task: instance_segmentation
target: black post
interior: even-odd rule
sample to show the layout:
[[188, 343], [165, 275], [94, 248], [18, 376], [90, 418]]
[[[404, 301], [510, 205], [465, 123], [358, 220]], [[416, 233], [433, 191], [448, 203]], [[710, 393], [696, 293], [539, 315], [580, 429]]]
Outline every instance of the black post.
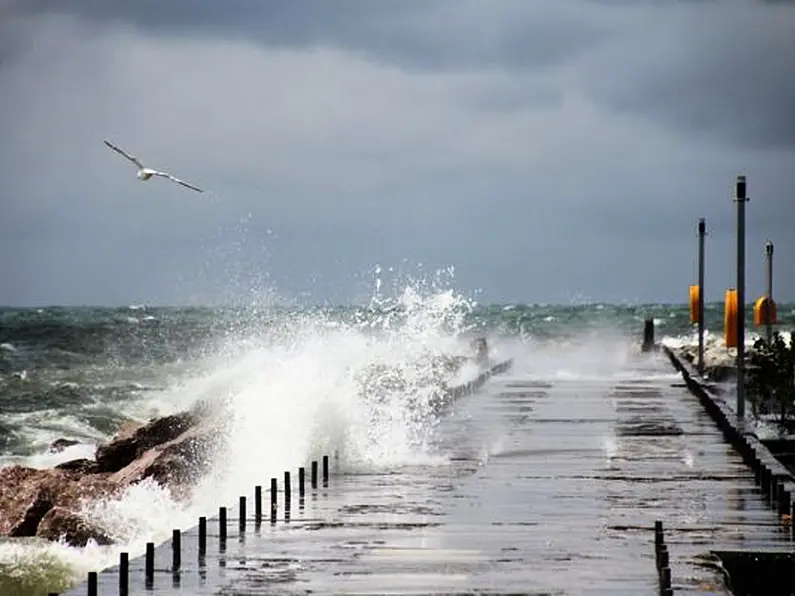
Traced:
[[198, 538], [199, 544], [198, 548], [199, 552], [199, 556], [205, 555], [206, 549], [206, 517], [202, 516], [199, 519], [199, 534]]
[[318, 463], [315, 459], [311, 463], [311, 487], [316, 490], [318, 483]]
[[772, 326], [773, 324], [772, 310], [773, 298], [773, 262], [774, 246], [772, 242], [768, 241], [765, 243], [766, 265], [766, 295], [768, 299], [768, 304], [766, 326], [766, 338], [768, 343], [772, 342], [773, 332]]
[[98, 576], [96, 571], [88, 572], [87, 583], [87, 588], [88, 596], [97, 596], [98, 592]]
[[738, 310], [737, 319], [736, 396], [737, 403], [736, 408], [736, 415], [743, 419], [745, 414], [745, 285], [745, 205], [748, 200], [746, 192], [746, 176], [738, 176], [736, 182], [737, 224], [737, 297]]
[[241, 535], [245, 532], [246, 524], [246, 496], [239, 496], [239, 531]]
[[255, 521], [256, 525], [260, 525], [262, 518], [262, 487], [258, 484], [255, 488]]
[[699, 286], [698, 309], [698, 357], [697, 366], [699, 374], [703, 377], [704, 371], [704, 328], [705, 324], [704, 317], [704, 295], [705, 261], [705, 237], [706, 233], [705, 218], [700, 218], [698, 224], [699, 245], [698, 258], [698, 282]]
[[644, 331], [642, 347], [642, 352], [648, 352], [653, 350], [655, 344], [654, 331], [654, 323], [653, 319], [646, 319], [644, 322]]
[[329, 459], [328, 455], [324, 455], [322, 459], [323, 481], [323, 485], [324, 487], [328, 486], [329, 470]]
[[284, 491], [285, 509], [288, 510], [291, 508], [291, 476], [289, 471], [284, 471]]
[[222, 544], [225, 543], [227, 536], [227, 510], [225, 506], [221, 506], [219, 509], [219, 540]]
[[181, 566], [181, 534], [179, 529], [174, 529], [172, 532], [172, 571], [178, 571]]
[[145, 559], [145, 579], [149, 582], [153, 581], [154, 569], [154, 548], [155, 546], [153, 542], [146, 542]]
[[663, 525], [661, 520], [657, 520], [655, 523], [655, 548], [658, 549], [664, 544], [664, 540]]
[[298, 472], [299, 495], [299, 499], [303, 497], [305, 493], [305, 467], [299, 467]]
[[271, 478], [270, 492], [271, 496], [271, 523], [275, 523], [277, 512], [277, 478]]
[[670, 567], [666, 566], [661, 568], [660, 587], [663, 591], [671, 588], [671, 572]]
[[129, 590], [129, 554], [126, 552], [121, 552], [119, 559], [119, 596], [128, 596]]
[[662, 545], [659, 550], [659, 564], [660, 570], [669, 566], [669, 554], [666, 546]]

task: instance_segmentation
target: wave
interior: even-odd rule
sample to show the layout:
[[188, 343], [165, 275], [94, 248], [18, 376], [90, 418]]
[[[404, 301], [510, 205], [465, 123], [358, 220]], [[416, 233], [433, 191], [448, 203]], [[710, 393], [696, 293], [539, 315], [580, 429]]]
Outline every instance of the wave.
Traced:
[[[11, 325], [5, 312], [2, 341], [15, 348], [0, 350], [0, 356], [14, 371], [29, 370], [27, 379], [2, 377], [4, 395], [17, 396], [19, 408], [0, 419], [0, 436], [13, 437], [0, 464], [19, 463], [40, 468], [88, 454], [126, 420], [141, 421], [183, 410], [201, 400], [218, 404], [231, 416], [227, 445], [188, 502], [177, 501], [167, 490], [148, 480], [131, 487], [118, 498], [88, 504], [84, 513], [108, 531], [117, 544], [105, 548], [91, 544], [81, 549], [36, 541], [0, 541], [0, 593], [4, 568], [51, 591], [61, 591], [93, 570], [115, 564], [119, 552], [142, 553], [146, 542], [167, 540], [173, 528], [190, 528], [200, 515], [213, 515], [219, 503], [232, 503], [251, 490], [252, 478], [267, 479], [336, 451], [344, 471], [374, 470], [419, 464], [444, 465], [450, 455], [439, 448], [434, 404], [444, 384], [453, 381], [454, 361], [470, 353], [473, 336], [489, 333], [494, 357], [513, 357], [527, 373], [550, 379], [617, 378], [635, 352], [646, 315], [664, 322], [671, 337], [688, 334], [687, 308], [663, 306], [645, 307], [481, 307], [450, 290], [424, 292], [410, 286], [391, 300], [378, 295], [368, 307], [252, 310], [233, 316], [225, 310], [137, 308], [65, 311], [54, 309], [27, 313]], [[59, 437], [78, 438], [82, 443], [57, 454], [48, 453], [45, 445]], [[124, 321], [133, 311], [138, 324]], [[463, 378], [475, 371], [462, 369]]]

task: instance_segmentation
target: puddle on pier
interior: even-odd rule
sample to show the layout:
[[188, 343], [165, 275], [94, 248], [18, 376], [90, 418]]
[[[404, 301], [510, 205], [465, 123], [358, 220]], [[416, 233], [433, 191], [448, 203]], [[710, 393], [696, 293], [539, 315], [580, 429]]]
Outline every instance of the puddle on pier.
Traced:
[[[169, 570], [170, 546], [158, 549], [157, 573], [151, 590], [144, 589], [141, 559], [132, 562], [131, 594], [241, 595], [343, 592], [353, 594], [467, 593], [497, 589], [500, 593], [650, 595], [658, 593], [654, 556], [653, 521], [663, 520], [676, 594], [725, 594], [720, 573], [704, 555], [712, 549], [788, 544], [788, 529], [779, 527], [776, 514], [764, 504], [749, 472], [687, 390], [671, 386], [678, 378], [661, 358], [613, 378], [578, 380], [545, 379], [521, 374], [521, 363], [516, 363], [511, 376], [493, 378], [478, 394], [460, 400], [439, 426], [438, 451], [453, 454], [447, 464], [396, 468], [389, 474], [336, 476], [315, 500], [308, 494], [304, 512], [292, 507], [290, 522], [266, 523], [256, 530], [251, 522], [244, 537], [237, 537], [237, 522], [231, 514], [229, 536], [222, 553], [215, 536], [208, 537], [208, 550], [200, 567], [194, 534], [183, 536], [183, 565], [177, 588]], [[100, 593], [116, 593], [118, 578], [113, 573], [100, 575]], [[85, 594], [84, 586], [69, 594]]]

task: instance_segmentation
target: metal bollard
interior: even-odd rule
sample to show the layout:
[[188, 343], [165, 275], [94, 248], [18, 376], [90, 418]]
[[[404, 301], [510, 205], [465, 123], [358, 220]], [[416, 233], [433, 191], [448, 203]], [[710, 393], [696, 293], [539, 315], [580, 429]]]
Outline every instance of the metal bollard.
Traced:
[[206, 551], [206, 517], [202, 516], [199, 519], [198, 540], [199, 544], [198, 546], [199, 556], [203, 556]]
[[671, 588], [671, 571], [669, 567], [666, 566], [661, 568], [660, 586], [662, 591], [663, 590]]
[[291, 477], [289, 471], [284, 471], [284, 491], [285, 509], [288, 510], [291, 508]]
[[241, 534], [245, 533], [246, 525], [246, 496], [239, 496], [239, 533]]
[[316, 489], [318, 485], [318, 462], [314, 459], [311, 463], [311, 488]]
[[644, 323], [644, 327], [642, 348], [642, 352], [648, 352], [653, 350], [655, 345], [655, 338], [654, 319], [645, 319]]
[[222, 546], [225, 542], [227, 537], [227, 510], [225, 506], [221, 506], [219, 509], [219, 540]]
[[328, 455], [324, 455], [322, 459], [323, 473], [323, 486], [326, 487], [328, 486], [329, 472], [329, 459]]
[[277, 511], [277, 478], [271, 478], [270, 492], [271, 496], [271, 510], [270, 515], [271, 519], [271, 523], [275, 523], [276, 519]]
[[121, 552], [119, 558], [119, 596], [128, 596], [129, 590], [129, 554], [126, 552]]
[[178, 571], [181, 566], [181, 533], [179, 529], [174, 529], [172, 532], [172, 571]]
[[88, 572], [87, 583], [87, 590], [88, 596], [97, 596], [98, 592], [98, 577], [97, 572], [93, 571]]
[[153, 581], [154, 571], [154, 562], [155, 546], [153, 542], [146, 542], [145, 561], [145, 579], [149, 582]]
[[298, 472], [299, 499], [303, 497], [305, 493], [305, 467], [299, 467]]
[[661, 570], [669, 566], [669, 554], [667, 548], [668, 547], [664, 545], [659, 548], [659, 566]]
[[255, 524], [260, 526], [262, 518], [262, 487], [258, 484], [255, 488]]

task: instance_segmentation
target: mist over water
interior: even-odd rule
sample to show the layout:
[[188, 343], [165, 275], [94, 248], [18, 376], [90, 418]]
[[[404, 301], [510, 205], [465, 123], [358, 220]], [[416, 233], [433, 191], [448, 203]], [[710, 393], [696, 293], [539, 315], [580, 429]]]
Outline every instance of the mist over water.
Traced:
[[[111, 547], [88, 546], [80, 549], [32, 540], [0, 540], [0, 587], [13, 576], [16, 586], [28, 581], [28, 594], [65, 589], [90, 571], [116, 564], [119, 552], [142, 553], [146, 542], [167, 540], [173, 528], [191, 528], [200, 515], [214, 516], [219, 504], [233, 504], [255, 486], [328, 454], [339, 454], [336, 464], [345, 472], [388, 470], [403, 466], [446, 466], [450, 458], [435, 437], [439, 421], [433, 404], [445, 387], [474, 378], [478, 371], [471, 362], [452, 374], [450, 359], [472, 354], [470, 342], [477, 334], [489, 337], [492, 359], [513, 358], [519, 368], [542, 379], [614, 378], [636, 353], [643, 317], [652, 316], [657, 320], [659, 337], [690, 334], [686, 308], [665, 306], [482, 306], [438, 286], [413, 284], [384, 298], [379, 284], [371, 304], [361, 308], [162, 309], [137, 306], [121, 309], [74, 309], [2, 310], [0, 386], [5, 405], [0, 420], [0, 465], [19, 464], [45, 468], [67, 460], [92, 456], [97, 443], [111, 438], [120, 424], [181, 411], [201, 400], [214, 404], [228, 417], [227, 442], [187, 503], [180, 501], [151, 481], [132, 486], [119, 498], [87, 504], [84, 510], [118, 541]], [[483, 459], [501, 450], [500, 428], [478, 429]], [[80, 439], [81, 443], [56, 454], [48, 452], [49, 443], [60, 437]]]

